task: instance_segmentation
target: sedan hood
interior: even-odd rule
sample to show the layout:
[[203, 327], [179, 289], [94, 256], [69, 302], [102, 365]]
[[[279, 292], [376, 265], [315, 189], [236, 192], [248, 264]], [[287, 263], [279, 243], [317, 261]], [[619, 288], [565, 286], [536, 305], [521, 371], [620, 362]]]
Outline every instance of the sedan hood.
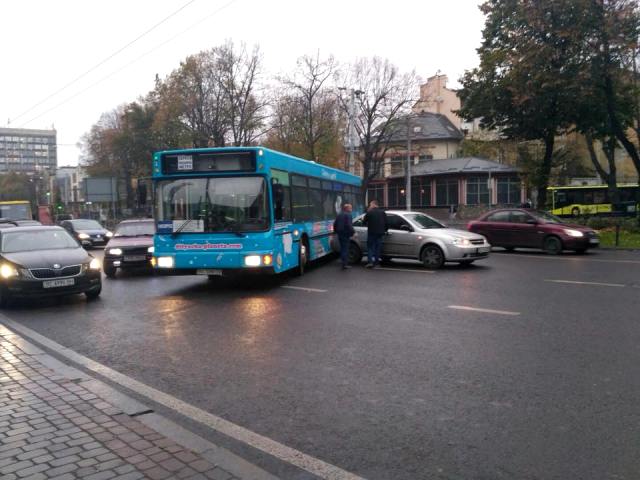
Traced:
[[470, 232], [465, 230], [461, 230], [453, 228], [434, 228], [432, 229], [423, 229], [417, 230], [422, 234], [433, 237], [438, 238], [443, 238], [443, 239], [451, 237], [461, 239], [483, 239], [484, 237], [476, 233]]
[[55, 263], [64, 266], [75, 265], [89, 262], [92, 258], [82, 247], [77, 248], [59, 249], [9, 253], [2, 254], [4, 258], [8, 261], [27, 268], [52, 268]]
[[112, 248], [130, 246], [153, 246], [153, 236], [127, 237], [122, 236], [120, 237], [112, 237], [109, 241], [105, 248]]
[[591, 232], [595, 231], [591, 228], [583, 225], [563, 224], [554, 224], [552, 225], [556, 225], [560, 227], [572, 229], [580, 231], [584, 233]]

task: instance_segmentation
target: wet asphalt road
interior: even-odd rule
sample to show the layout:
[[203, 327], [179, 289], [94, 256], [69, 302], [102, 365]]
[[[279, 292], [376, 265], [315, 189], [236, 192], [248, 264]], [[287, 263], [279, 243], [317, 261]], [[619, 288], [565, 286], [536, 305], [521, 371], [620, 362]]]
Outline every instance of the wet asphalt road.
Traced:
[[[343, 273], [333, 261], [315, 267], [302, 278], [258, 279], [240, 283], [210, 282], [204, 277], [168, 277], [128, 274], [105, 280], [101, 300], [88, 304], [82, 296], [32, 305], [18, 305], [4, 312], [8, 317], [78, 352], [145, 383], [256, 432], [369, 479], [640, 479], [640, 459], [637, 448], [640, 425], [640, 252], [599, 251], [582, 256], [568, 254], [555, 257], [537, 253], [497, 253], [470, 268], [452, 266], [431, 274], [412, 263], [394, 263], [389, 270], [369, 271], [359, 267]], [[227, 447], [285, 478], [310, 478], [299, 471], [287, 469], [230, 441]], [[501, 313], [454, 309], [450, 306], [497, 310]]]

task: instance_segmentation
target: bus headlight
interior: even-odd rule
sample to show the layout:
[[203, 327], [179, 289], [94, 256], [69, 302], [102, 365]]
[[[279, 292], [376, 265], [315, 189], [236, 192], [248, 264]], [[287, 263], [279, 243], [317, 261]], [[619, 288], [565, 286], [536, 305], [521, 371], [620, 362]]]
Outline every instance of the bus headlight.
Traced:
[[174, 259], [173, 257], [169, 256], [160, 256], [162, 257], [157, 257], [157, 264], [158, 268], [173, 268], [175, 264]]
[[101, 263], [99, 259], [95, 258], [93, 258], [90, 263], [88, 267], [92, 270], [100, 270], [101, 266]]
[[582, 237], [584, 236], [583, 232], [577, 230], [571, 229], [564, 229], [565, 234], [566, 234], [572, 237]]
[[111, 250], [110, 248], [108, 253], [111, 255], [118, 256], [122, 255], [122, 249], [118, 248], [112, 248]]
[[4, 264], [0, 265], [0, 277], [7, 279], [13, 277], [20, 275], [19, 274], [16, 268], [11, 265], [7, 264]]
[[245, 256], [244, 260], [245, 266], [252, 267], [257, 267], [261, 265], [261, 259], [260, 255], [247, 255], [249, 256]]

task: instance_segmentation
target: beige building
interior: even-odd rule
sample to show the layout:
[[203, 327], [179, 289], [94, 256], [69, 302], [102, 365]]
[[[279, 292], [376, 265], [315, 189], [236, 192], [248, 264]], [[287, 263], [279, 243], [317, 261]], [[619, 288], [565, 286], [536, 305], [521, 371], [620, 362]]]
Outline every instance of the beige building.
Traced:
[[461, 129], [463, 122], [461, 118], [454, 112], [460, 109], [461, 105], [460, 100], [455, 90], [447, 88], [448, 76], [437, 74], [427, 79], [427, 82], [420, 87], [420, 99], [416, 102], [412, 108], [414, 113], [424, 113], [426, 112], [440, 114], [444, 115], [456, 128]]

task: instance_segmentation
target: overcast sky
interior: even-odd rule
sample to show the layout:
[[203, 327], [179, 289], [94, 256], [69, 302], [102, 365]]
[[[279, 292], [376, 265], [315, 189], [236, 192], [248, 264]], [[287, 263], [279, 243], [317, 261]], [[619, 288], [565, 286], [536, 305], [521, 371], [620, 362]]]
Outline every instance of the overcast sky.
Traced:
[[[332, 54], [342, 63], [361, 57], [379, 56], [388, 59], [403, 71], [414, 71], [424, 79], [440, 71], [447, 74], [453, 86], [464, 71], [477, 65], [476, 49], [480, 43], [483, 17], [478, 8], [479, 0], [325, 0], [318, 2], [298, 0], [113, 0], [100, 2], [83, 0], [21, 0], [2, 2], [0, 89], [0, 127], [57, 129], [59, 166], [77, 164], [79, 152], [75, 145], [104, 112], [131, 101], [152, 89], [155, 75], [166, 76], [187, 56], [223, 43], [226, 39], [260, 45], [266, 74], [272, 76], [293, 71], [297, 57], [319, 51], [322, 57]], [[170, 16], [167, 20], [117, 54], [112, 55]], [[93, 70], [72, 85], [66, 86], [89, 70]], [[99, 68], [92, 68], [107, 59]]]

